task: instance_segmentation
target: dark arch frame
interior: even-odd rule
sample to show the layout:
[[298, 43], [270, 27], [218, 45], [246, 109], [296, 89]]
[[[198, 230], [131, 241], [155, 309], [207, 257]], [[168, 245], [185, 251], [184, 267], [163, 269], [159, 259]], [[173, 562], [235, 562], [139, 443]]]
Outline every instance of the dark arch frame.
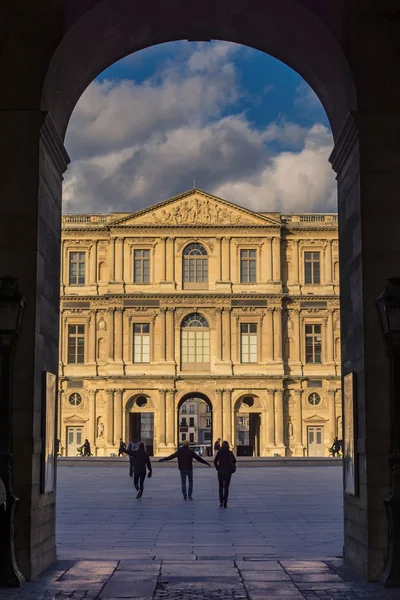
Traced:
[[213, 406], [211, 401], [207, 395], [201, 392], [189, 392], [183, 395], [178, 404], [177, 409], [176, 417], [177, 423], [177, 430], [176, 443], [177, 449], [179, 446], [179, 422], [180, 410], [184, 403], [192, 399], [198, 398], [206, 402], [206, 404], [210, 407], [211, 421], [211, 454], [213, 450], [213, 422], [214, 418], [213, 411]]

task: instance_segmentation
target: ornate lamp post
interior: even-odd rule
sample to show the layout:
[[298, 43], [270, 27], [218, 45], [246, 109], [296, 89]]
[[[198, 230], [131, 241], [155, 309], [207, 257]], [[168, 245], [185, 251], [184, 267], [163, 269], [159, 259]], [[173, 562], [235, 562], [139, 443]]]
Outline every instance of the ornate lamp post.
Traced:
[[18, 289], [18, 281], [11, 277], [0, 277], [0, 284], [0, 479], [5, 498], [4, 505], [0, 507], [0, 586], [21, 586], [25, 579], [18, 567], [15, 556], [14, 533], [14, 512], [17, 499], [13, 493], [11, 477], [11, 438], [12, 434], [11, 411], [11, 400], [12, 360], [15, 343], [19, 331], [25, 300]]
[[377, 299], [377, 304], [382, 330], [385, 338], [390, 364], [391, 387], [390, 391], [391, 417], [391, 492], [386, 501], [389, 523], [389, 538], [388, 549], [385, 567], [378, 580], [386, 586], [400, 586], [400, 580], [400, 277], [389, 279], [386, 288]]

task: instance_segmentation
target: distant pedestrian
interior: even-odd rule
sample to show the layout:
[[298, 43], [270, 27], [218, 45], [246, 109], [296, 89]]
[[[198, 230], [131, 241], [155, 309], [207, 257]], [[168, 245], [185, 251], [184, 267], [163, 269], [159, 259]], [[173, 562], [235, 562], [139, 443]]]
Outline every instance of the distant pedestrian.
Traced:
[[[129, 451], [128, 454], [132, 451], [137, 450], [138, 448], [138, 442], [135, 438], [129, 442], [127, 449]], [[132, 477], [134, 469], [133, 459], [130, 455], [129, 458], [129, 476]]]
[[218, 438], [214, 444], [214, 456], [216, 456], [217, 452], [220, 450], [221, 446], [221, 438]]
[[[178, 468], [180, 472], [181, 479], [182, 493], [185, 501], [186, 499], [193, 500], [193, 459], [210, 467], [211, 465], [189, 447], [189, 440], [185, 440], [180, 448], [174, 453], [167, 457], [159, 459], [159, 462], [168, 461], [178, 457]], [[188, 480], [188, 492], [186, 485], [186, 477]]]
[[91, 456], [91, 449], [89, 441], [86, 438], [85, 441], [82, 447], [82, 452], [83, 456]]
[[229, 443], [223, 440], [221, 448], [217, 453], [214, 462], [215, 467], [218, 473], [220, 507], [227, 508], [229, 489], [232, 473], [236, 472], [236, 459], [233, 453], [229, 448]]
[[120, 438], [119, 444], [118, 457], [123, 456], [124, 450], [126, 450], [126, 443], [124, 442], [122, 438]]
[[152, 477], [152, 469], [149, 456], [145, 449], [145, 443], [140, 442], [137, 449], [131, 450], [123, 449], [122, 452], [128, 454], [131, 459], [132, 457], [133, 469], [133, 478], [134, 486], [138, 493], [136, 497], [138, 500], [142, 497], [144, 486], [144, 482], [146, 475], [146, 466], [148, 470], [148, 478]]

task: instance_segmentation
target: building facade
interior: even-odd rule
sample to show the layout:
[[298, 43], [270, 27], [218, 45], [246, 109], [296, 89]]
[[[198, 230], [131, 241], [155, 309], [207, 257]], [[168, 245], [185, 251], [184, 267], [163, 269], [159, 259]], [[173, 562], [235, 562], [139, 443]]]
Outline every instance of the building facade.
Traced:
[[337, 220], [334, 214], [304, 214], [256, 213], [195, 189], [136, 213], [101, 215], [64, 215], [62, 227], [61, 313], [58, 430], [62, 455], [74, 455], [86, 437], [90, 442], [94, 456], [109, 456], [117, 453], [119, 439], [142, 439], [155, 456], [168, 456], [182, 439], [208, 446], [218, 437], [228, 440], [238, 454], [265, 456], [326, 456], [335, 436], [342, 437], [340, 363], [339, 269]]

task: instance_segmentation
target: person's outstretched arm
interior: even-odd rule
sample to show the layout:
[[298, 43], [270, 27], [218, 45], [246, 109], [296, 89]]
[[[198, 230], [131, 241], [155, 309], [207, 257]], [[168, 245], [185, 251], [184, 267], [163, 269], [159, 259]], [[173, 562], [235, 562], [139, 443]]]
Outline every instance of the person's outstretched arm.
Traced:
[[152, 473], [152, 469], [151, 462], [148, 454], [146, 460], [146, 464], [148, 471], [148, 477], [151, 477]]
[[124, 453], [128, 454], [129, 456], [133, 456], [135, 451], [131, 450], [124, 449], [120, 449], [120, 451], [122, 451]]
[[159, 459], [159, 462], [162, 462], [171, 460], [177, 457], [178, 455], [178, 451], [176, 451], [176, 452], [167, 457], [166, 457]]
[[211, 466], [208, 462], [198, 455], [193, 451], [193, 456], [197, 461], [202, 463], [210, 467]]

